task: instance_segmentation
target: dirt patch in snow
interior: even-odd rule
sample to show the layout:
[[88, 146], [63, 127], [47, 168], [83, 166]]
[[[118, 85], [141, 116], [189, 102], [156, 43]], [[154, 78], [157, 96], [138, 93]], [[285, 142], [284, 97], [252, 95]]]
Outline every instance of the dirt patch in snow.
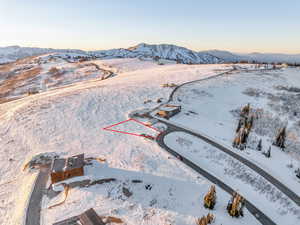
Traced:
[[19, 87], [22, 86], [25, 81], [31, 79], [35, 77], [39, 74], [41, 73], [42, 69], [41, 67], [37, 67], [27, 71], [15, 74], [9, 78], [3, 81], [0, 87], [0, 98], [4, 98], [6, 97], [12, 92]]

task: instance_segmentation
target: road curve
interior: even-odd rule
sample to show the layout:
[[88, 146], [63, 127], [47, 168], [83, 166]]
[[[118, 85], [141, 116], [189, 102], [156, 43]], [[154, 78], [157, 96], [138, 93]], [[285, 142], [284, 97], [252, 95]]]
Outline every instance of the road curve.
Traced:
[[49, 175], [50, 170], [50, 166], [46, 167], [44, 167], [40, 168], [40, 169], [37, 179], [36, 179], [34, 187], [30, 197], [29, 203], [27, 207], [25, 225], [40, 225], [41, 209], [41, 204], [44, 190], [46, 189], [46, 186]]
[[158, 119], [158, 121], [167, 125], [169, 129], [167, 130], [166, 134], [176, 131], [181, 131], [192, 135], [201, 139], [207, 143], [215, 147], [234, 158], [250, 168], [254, 171], [260, 175], [272, 184], [283, 193], [292, 201], [298, 205], [299, 207], [300, 205], [300, 197], [286, 186], [271, 175], [250, 161], [226, 147], [207, 136], [194, 131], [187, 128], [180, 127], [164, 120]]
[[[165, 124], [169, 127], [168, 132], [173, 132], [170, 130], [177, 131], [182, 131], [195, 136], [199, 138], [217, 148], [227, 154], [238, 160], [259, 174], [272, 184], [283, 193], [292, 201], [300, 207], [300, 197], [296, 193], [291, 190], [285, 185], [265, 171], [250, 161], [238, 154], [234, 152], [230, 149], [217, 142], [211, 138], [198, 132], [192, 130], [188, 128], [184, 128], [181, 126], [177, 126], [173, 123], [168, 122], [165, 120], [157, 118], [150, 114], [161, 106], [160, 104], [159, 106], [150, 111], [147, 116], [152, 119], [156, 119], [160, 122]], [[174, 98], [175, 93], [182, 87], [186, 85], [203, 81], [217, 78], [236, 71], [236, 70], [232, 69], [225, 72], [223, 72], [213, 76], [184, 83], [176, 87], [171, 93], [167, 102], [162, 104], [170, 103]], [[273, 70], [272, 68], [267, 70]], [[252, 71], [257, 71], [256, 69]]]
[[[213, 76], [184, 83], [176, 87], [171, 93], [167, 102], [163, 103], [156, 107], [147, 114], [147, 117], [151, 119], [157, 119], [158, 121], [168, 126], [167, 130], [162, 133], [157, 137], [157, 141], [158, 145], [176, 157], [181, 156], [183, 163], [190, 167], [214, 183], [219, 186], [228, 193], [232, 193], [234, 191], [230, 187], [225, 184], [220, 180], [212, 175], [208, 173], [193, 163], [164, 144], [163, 140], [164, 136], [172, 132], [177, 131], [182, 131], [195, 136], [203, 140], [208, 143], [233, 157], [237, 160], [244, 164], [259, 174], [271, 183], [288, 197], [299, 206], [300, 204], [300, 200], [299, 196], [279, 181], [262, 169], [243, 157], [235, 153], [231, 150], [207, 136], [183, 127], [174, 125], [174, 124], [167, 121], [152, 116], [151, 113], [158, 109], [162, 105], [173, 101], [176, 91], [182, 87], [186, 85], [190, 84], [220, 77], [224, 75], [229, 74], [235, 70], [230, 70]], [[266, 225], [271, 224], [275, 224], [273, 221], [260, 211], [253, 205], [250, 202], [246, 201], [246, 206], [251, 213], [258, 216], [257, 218], [262, 224]]]
[[169, 97], [167, 101], [160, 104], [154, 108], [148, 113], [148, 117], [151, 118], [150, 113], [156, 110], [163, 105], [168, 103], [172, 101], [173, 101], [174, 95], [176, 91], [180, 89], [180, 88], [189, 84], [190, 84], [194, 83], [208, 80], [212, 79], [226, 75], [232, 74], [234, 72], [238, 72], [234, 69], [231, 69], [208, 77], [195, 80], [183, 83], [179, 85], [174, 88], [169, 96]]
[[[168, 147], [164, 142], [164, 137], [168, 134], [174, 131], [173, 130], [173, 129], [168, 128], [166, 132], [161, 133], [157, 138], [156, 140], [159, 146], [164, 149], [172, 155], [176, 157], [180, 156], [181, 161], [186, 165], [206, 178], [221, 188], [228, 193], [232, 195], [234, 191], [233, 189], [214, 176], [209, 173], [198, 166], [180, 154]], [[245, 205], [249, 212], [253, 214], [260, 223], [264, 225], [276, 225], [272, 220], [261, 211], [258, 209], [246, 199], [245, 201]]]

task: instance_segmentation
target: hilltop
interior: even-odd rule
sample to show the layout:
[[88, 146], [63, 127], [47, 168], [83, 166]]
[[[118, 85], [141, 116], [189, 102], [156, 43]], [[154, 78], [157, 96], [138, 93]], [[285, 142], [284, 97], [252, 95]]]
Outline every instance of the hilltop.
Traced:
[[41, 48], [33, 48], [16, 46], [0, 47], [0, 64], [11, 62], [15, 61], [15, 60], [30, 56], [35, 56], [48, 53], [71, 53], [82, 54], [100, 59], [119, 58], [143, 58], [162, 59], [173, 60], [179, 63], [190, 64], [204, 64], [227, 63], [232, 63], [244, 61], [253, 62], [253, 61], [263, 63], [300, 63], [300, 54], [293, 54], [295, 55], [288, 54], [266, 53], [256, 53], [244, 54], [234, 53], [227, 51], [216, 50], [198, 51], [194, 51], [180, 46], [168, 44], [150, 44], [142, 43], [135, 46], [127, 48], [121, 48], [105, 50], [86, 51], [75, 49], [63, 49]]

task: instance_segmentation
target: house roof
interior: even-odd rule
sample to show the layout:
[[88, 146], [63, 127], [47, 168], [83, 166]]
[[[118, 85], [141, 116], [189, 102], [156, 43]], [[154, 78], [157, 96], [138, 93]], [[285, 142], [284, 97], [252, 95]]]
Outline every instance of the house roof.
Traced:
[[80, 225], [78, 224], [87, 225], [105, 225], [105, 224], [97, 214], [94, 210], [95, 209], [91, 208], [83, 213], [81, 215], [72, 217], [59, 222], [52, 224], [55, 225]]
[[71, 170], [76, 168], [80, 168], [84, 166], [84, 154], [79, 154], [81, 155], [77, 155], [67, 158], [68, 159], [64, 159], [58, 158], [59, 159], [54, 159], [51, 170], [53, 172], [61, 172]]
[[178, 109], [182, 106], [178, 105], [173, 105], [167, 104], [162, 106], [161, 105], [160, 110], [167, 111], [173, 111]]
[[55, 172], [63, 171], [63, 170], [65, 163], [66, 160], [64, 159], [54, 159], [52, 166], [52, 171]]
[[78, 225], [79, 217], [77, 216], [76, 216], [69, 218], [55, 223], [52, 225]]
[[88, 210], [84, 213], [79, 216], [80, 220], [80, 222], [84, 225], [105, 225], [105, 224], [93, 209], [92, 208]]

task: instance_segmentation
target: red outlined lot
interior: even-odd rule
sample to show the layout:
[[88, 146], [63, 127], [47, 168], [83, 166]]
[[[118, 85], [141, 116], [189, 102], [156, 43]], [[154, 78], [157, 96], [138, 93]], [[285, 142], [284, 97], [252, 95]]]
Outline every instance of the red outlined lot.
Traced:
[[[131, 118], [131, 119], [126, 120], [109, 126], [104, 128], [103, 129], [103, 130], [115, 132], [125, 134], [136, 136], [144, 137], [150, 139], [156, 139], [156, 137], [162, 132], [155, 128], [150, 125], [144, 123], [135, 119]], [[130, 132], [118, 130], [114, 129], [115, 127], [119, 125], [123, 124], [125, 123], [137, 123], [155, 131], [158, 133], [155, 137], [151, 136], [152, 135], [141, 134]]]

